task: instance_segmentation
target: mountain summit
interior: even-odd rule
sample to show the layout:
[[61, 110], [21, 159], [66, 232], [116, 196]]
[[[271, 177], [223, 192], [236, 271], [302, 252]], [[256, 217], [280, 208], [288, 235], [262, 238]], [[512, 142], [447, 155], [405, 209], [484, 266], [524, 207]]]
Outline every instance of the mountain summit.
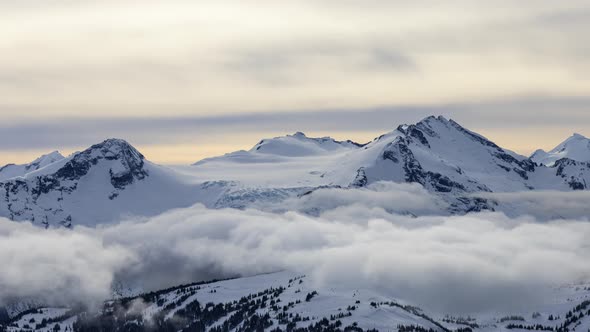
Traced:
[[563, 142], [549, 152], [545, 152], [544, 150], [537, 150], [531, 157], [532, 160], [538, 163], [550, 166], [555, 164], [559, 160], [565, 158], [580, 162], [590, 162], [590, 139], [580, 134], [575, 133]]
[[309, 137], [302, 132], [297, 132], [291, 135], [287, 135], [271, 138], [263, 139], [248, 151], [242, 150], [229, 153], [219, 157], [206, 158], [195, 163], [195, 166], [208, 164], [212, 162], [220, 161], [236, 163], [270, 163], [283, 161], [287, 158], [298, 157], [312, 157], [323, 156], [345, 152], [357, 149], [365, 145], [348, 140], [344, 141], [339, 141], [329, 137]]
[[46, 227], [53, 225], [71, 226], [73, 222], [80, 224], [94, 225], [111, 221], [124, 215], [152, 215], [176, 207], [187, 206], [195, 202], [191, 186], [185, 183], [172, 171], [147, 161], [141, 153], [126, 141], [119, 139], [108, 139], [85, 150], [53, 162], [44, 167], [33, 170], [18, 177], [7, 179], [0, 182], [0, 214], [14, 220], [28, 220]]
[[269, 139], [264, 139], [254, 146], [250, 151], [260, 153], [291, 157], [316, 155], [333, 152], [355, 149], [361, 147], [362, 145], [349, 140], [347, 141], [338, 141], [330, 137], [313, 138], [307, 136], [301, 132], [296, 132], [295, 134]]
[[362, 185], [377, 181], [387, 180], [397, 182], [416, 182], [435, 192], [462, 192], [530, 190], [528, 183], [530, 173], [534, 172], [534, 164], [526, 158], [501, 148], [484, 137], [466, 129], [453, 120], [449, 120], [441, 116], [437, 117], [431, 116], [415, 124], [399, 126], [395, 131], [380, 137], [367, 145], [365, 150], [359, 153], [367, 154], [363, 164], [358, 170], [358, 175], [354, 182], [355, 185]]
[[27, 164], [18, 165], [10, 164], [0, 167], [0, 181], [16, 177], [24, 176], [26, 174], [38, 170], [64, 158], [58, 151], [53, 151], [53, 152], [43, 155], [31, 162]]

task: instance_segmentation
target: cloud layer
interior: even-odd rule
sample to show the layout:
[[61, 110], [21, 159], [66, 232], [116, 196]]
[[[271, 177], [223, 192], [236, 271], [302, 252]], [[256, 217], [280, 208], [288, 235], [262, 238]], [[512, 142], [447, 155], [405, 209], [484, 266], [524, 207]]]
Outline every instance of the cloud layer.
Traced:
[[85, 230], [68, 231], [63, 229], [46, 231], [28, 223], [16, 223], [0, 217], [0, 260], [2, 264], [0, 275], [0, 302], [20, 298], [38, 298], [56, 303], [67, 301], [74, 302], [108, 297], [113, 279], [113, 272], [133, 262], [133, 253], [116, 245], [105, 246], [96, 232]]
[[[28, 2], [10, 0], [2, 2], [1, 38], [0, 94], [7, 110], [12, 106], [30, 106], [35, 109], [24, 116], [38, 113], [76, 115], [99, 112], [111, 116], [153, 114], [168, 112], [205, 115], [214, 112], [268, 111], [279, 109], [312, 109], [322, 107], [363, 107], [388, 104], [439, 103], [538, 93], [550, 95], [587, 95], [588, 49], [579, 43], [579, 32], [588, 29], [589, 6], [585, 1], [575, 0], [564, 3], [542, 0], [532, 6], [503, 1], [492, 4], [485, 1], [458, 1], [442, 4], [432, 0], [419, 5], [387, 1], [358, 2], [354, 1], [281, 1], [255, 0], [236, 3], [232, 1], [202, 1], [195, 3], [179, 0], [165, 2], [124, 0], [116, 2], [56, 1], [39, 7]], [[289, 23], [278, 18], [289, 12]], [[180, 111], [173, 106], [192, 106]], [[141, 18], [137, 16], [138, 5], [142, 10]], [[120, 109], [122, 105], [141, 107]]]
[[[73, 301], [100, 301], [108, 296], [112, 280], [132, 286], [154, 289], [191, 281], [240, 275], [249, 275], [285, 269], [307, 274], [317, 284], [343, 283], [356, 287], [372, 287], [382, 290], [383, 294], [443, 312], [470, 312], [494, 309], [504, 311], [543, 301], [549, 286], [590, 278], [590, 247], [586, 244], [590, 233], [590, 222], [577, 220], [539, 221], [532, 217], [512, 218], [500, 213], [487, 213], [453, 217], [436, 215], [416, 217], [387, 213], [382, 206], [386, 196], [373, 193], [333, 192], [322, 198], [329, 209], [315, 217], [293, 212], [271, 213], [254, 210], [210, 210], [200, 205], [168, 212], [154, 218], [126, 220], [119, 224], [93, 229], [78, 227], [73, 230], [40, 230], [26, 223], [17, 223], [0, 219], [0, 260], [4, 265], [0, 272], [0, 292], [3, 301], [18, 297], [35, 297], [54, 302]], [[422, 193], [418, 190], [408, 196], [396, 198], [401, 202]], [[418, 206], [432, 203], [428, 197], [424, 197]], [[353, 196], [357, 203], [348, 205]]]
[[[550, 148], [573, 131], [587, 132], [588, 114], [588, 47], [579, 41], [581, 32], [590, 30], [590, 8], [584, 0], [561, 2], [539, 0], [534, 6], [508, 1], [457, 1], [442, 3], [430, 0], [418, 5], [392, 1], [283, 1], [279, 3], [266, 0], [230, 1], [100, 1], [52, 1], [41, 6], [28, 1], [9, 0], [0, 2], [0, 54], [0, 113], [3, 117], [1, 133], [11, 134], [9, 139], [0, 139], [0, 150], [29, 149], [78, 149], [110, 136], [121, 136], [144, 146], [172, 142], [178, 144], [190, 141], [196, 151], [214, 134], [217, 142], [233, 132], [236, 142], [250, 141], [250, 146], [263, 136], [298, 130], [335, 133], [339, 138], [366, 139], [429, 114], [445, 114], [489, 135], [498, 125], [519, 128], [501, 143], [512, 149], [530, 152], [539, 147]], [[235, 142], [231, 147], [206, 154], [195, 152], [200, 158], [245, 147]], [[255, 132], [259, 135], [235, 135], [237, 125], [243, 132]], [[162, 152], [153, 159], [170, 163]], [[186, 163], [197, 161], [187, 156], [176, 157]], [[212, 122], [219, 121], [207, 128], [198, 124]], [[528, 138], [518, 131], [529, 130]], [[289, 21], [280, 20], [288, 12]]]
[[[481, 133], [505, 148], [527, 154], [539, 148], [550, 150], [574, 132], [590, 135], [587, 110], [590, 106], [590, 98], [529, 96], [517, 98], [503, 98], [485, 101], [428, 105], [391, 106], [372, 108], [336, 108], [332, 109], [278, 110], [270, 112], [183, 116], [134, 117], [130, 116], [104, 117], [95, 113], [91, 116], [81, 117], [55, 117], [1, 122], [0, 127], [0, 163], [29, 162], [44, 153], [57, 149], [68, 153], [75, 149], [82, 149], [110, 137], [125, 138], [140, 149], [150, 160], [160, 163], [190, 164], [204, 158], [253, 147], [260, 139], [301, 131], [318, 136], [328, 135], [342, 140], [349, 139], [364, 143], [405, 123], [414, 123], [429, 115], [440, 114], [454, 119], [470, 129]], [[21, 114], [28, 111], [17, 108], [10, 112]]]
[[528, 215], [541, 220], [564, 219], [579, 219], [588, 220], [590, 217], [590, 206], [588, 203], [590, 200], [590, 192], [586, 191], [570, 191], [566, 192], [554, 191], [529, 191], [527, 192], [501, 193], [486, 193], [476, 194], [475, 196], [493, 200], [499, 204], [499, 208], [509, 216]]

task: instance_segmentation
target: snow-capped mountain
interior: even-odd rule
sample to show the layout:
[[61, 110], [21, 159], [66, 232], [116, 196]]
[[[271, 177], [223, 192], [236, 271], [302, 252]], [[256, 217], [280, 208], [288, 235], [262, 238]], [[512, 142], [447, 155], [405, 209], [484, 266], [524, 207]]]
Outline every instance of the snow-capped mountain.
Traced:
[[42, 156], [27, 164], [15, 165], [17, 164], [10, 164], [0, 167], [0, 181], [16, 177], [24, 176], [26, 174], [38, 170], [64, 158], [57, 150], [48, 154]]
[[558, 160], [566, 158], [579, 162], [590, 162], [590, 139], [580, 134], [575, 133], [570, 137], [549, 152], [545, 152], [544, 150], [540, 149], [533, 153], [530, 158], [535, 162], [549, 166], [553, 166]]
[[117, 139], [110, 139], [67, 157], [18, 177], [0, 181], [0, 214], [13, 220], [28, 220], [46, 227], [50, 225], [62, 225], [68, 227], [73, 223], [91, 225], [108, 222], [125, 215], [153, 215], [175, 207], [187, 206], [195, 202], [194, 187], [179, 178], [174, 172], [145, 160], [144, 156], [127, 142]]
[[[453, 120], [431, 116], [415, 124], [398, 126], [395, 130], [380, 136], [367, 144], [355, 144], [344, 149], [337, 149], [295, 157], [284, 158], [273, 154], [258, 154], [256, 150], [264, 141], [250, 150], [207, 159], [197, 163], [189, 172], [202, 180], [223, 179], [234, 181], [248, 188], [313, 188], [324, 188], [329, 187], [344, 188], [365, 187], [380, 181], [391, 181], [401, 183], [418, 183], [435, 195], [442, 197], [449, 203], [448, 212], [453, 213], [462, 213], [496, 208], [494, 202], [486, 199], [475, 199], [474, 193], [483, 192], [512, 192], [536, 190], [558, 190], [563, 191], [587, 189], [590, 182], [590, 168], [587, 163], [564, 159], [549, 166], [538, 164], [530, 159], [503, 148], [484, 137], [465, 128]], [[285, 136], [284, 140], [291, 140], [294, 136]]]
[[66, 158], [56, 155], [46, 156], [30, 164], [30, 171], [0, 181], [0, 215], [16, 220], [29, 220], [44, 226], [80, 224], [91, 225], [114, 221], [128, 215], [149, 216], [174, 208], [200, 203], [212, 208], [257, 208], [281, 211], [282, 202], [306, 196], [319, 188], [342, 190], [349, 188], [364, 188], [378, 182], [416, 183], [448, 203], [447, 213], [463, 213], [495, 208], [495, 202], [476, 197], [478, 192], [512, 192], [536, 190], [585, 190], [590, 182], [590, 163], [563, 158], [547, 166], [500, 147], [486, 138], [463, 127], [453, 120], [431, 116], [415, 124], [400, 126], [366, 144], [323, 138], [310, 138], [301, 133], [263, 140], [248, 151], [241, 151], [203, 160], [190, 167], [167, 168], [148, 162], [139, 151], [123, 140], [110, 139]]
[[247, 152], [243, 150], [230, 153], [220, 157], [208, 158], [194, 164], [199, 165], [204, 163], [221, 159], [222, 160], [240, 163], [275, 162], [283, 160], [287, 157], [302, 157], [319, 156], [358, 149], [364, 145], [349, 140], [345, 141], [338, 141], [330, 137], [313, 138], [307, 136], [301, 132], [297, 132], [293, 134], [269, 139], [263, 139]]
[[[415, 124], [399, 126], [396, 130], [383, 135], [364, 145], [355, 144], [344, 149], [288, 159], [275, 159], [272, 167], [249, 157], [249, 163], [236, 165], [237, 153], [198, 162], [194, 171], [197, 176], [216, 177], [225, 171], [232, 180], [266, 186], [352, 186], [361, 187], [379, 181], [386, 181], [419, 183], [432, 192], [438, 193], [459, 194], [479, 192], [512, 192], [525, 190], [546, 189], [562, 190], [585, 189], [588, 175], [584, 163], [562, 163], [549, 166], [537, 165], [531, 159], [502, 148], [484, 137], [463, 127], [453, 120], [431, 116]], [[253, 174], [261, 174], [260, 178], [254, 178]]]
[[394, 131], [378, 138], [366, 146], [365, 150], [359, 153], [366, 155], [366, 161], [358, 170], [358, 175], [354, 181], [354, 185], [362, 186], [372, 182], [385, 180], [397, 182], [418, 182], [433, 192], [456, 192], [507, 191], [526, 190], [534, 188], [530, 178], [535, 172], [535, 165], [528, 159], [501, 148], [485, 138], [464, 128], [454, 121], [439, 117], [429, 117], [414, 125], [400, 126]]
[[303, 132], [296, 132], [295, 134], [282, 137], [278, 137], [271, 139], [264, 139], [254, 146], [250, 151], [259, 153], [293, 157], [314, 155], [330, 152], [357, 149], [363, 145], [349, 140], [345, 141], [338, 141], [329, 137], [313, 138], [307, 137]]

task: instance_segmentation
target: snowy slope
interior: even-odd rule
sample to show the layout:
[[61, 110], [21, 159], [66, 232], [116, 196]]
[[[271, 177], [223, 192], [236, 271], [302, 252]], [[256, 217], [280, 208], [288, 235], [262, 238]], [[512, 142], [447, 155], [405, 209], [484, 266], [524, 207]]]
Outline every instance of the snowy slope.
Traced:
[[200, 322], [208, 328], [220, 327], [227, 323], [230, 330], [241, 328], [245, 331], [254, 331], [251, 320], [265, 322], [267, 331], [278, 327], [285, 331], [288, 325], [299, 328], [320, 324], [345, 327], [356, 326], [364, 330], [373, 329], [387, 331], [395, 328], [399, 325], [410, 326], [419, 326], [436, 331], [444, 331], [443, 325], [431, 318], [420, 309], [387, 297], [372, 289], [353, 289], [335, 285], [321, 287], [312, 284], [306, 276], [288, 272], [278, 272], [250, 277], [207, 283], [200, 283], [177, 287], [132, 298], [127, 298], [106, 302], [103, 314], [97, 317], [93, 315], [67, 315], [68, 309], [46, 308], [37, 311], [42, 313], [26, 313], [14, 318], [8, 331], [24, 331], [26, 325], [31, 326], [30, 320], [41, 321], [43, 315], [55, 318], [58, 314], [65, 315], [63, 321], [53, 321], [50, 327], [60, 324], [61, 329], [73, 329], [73, 322], [78, 321], [76, 329], [80, 331], [90, 329], [99, 322], [105, 326], [119, 327], [132, 325], [138, 332], [144, 329], [186, 331], [199, 330], [196, 323]]
[[27, 164], [17, 165], [13, 164], [9, 164], [4, 166], [0, 168], [0, 181], [16, 177], [21, 177], [31, 172], [38, 170], [64, 158], [57, 150], [48, 154], [42, 156]]
[[552, 150], [548, 152], [541, 150], [537, 150], [530, 158], [535, 162], [549, 166], [553, 166], [558, 160], [565, 158], [580, 162], [590, 162], [590, 140], [584, 136], [576, 133], [567, 139]]
[[295, 157], [316, 155], [340, 151], [357, 149], [363, 145], [350, 141], [337, 141], [329, 137], [315, 138], [307, 137], [303, 132], [296, 132], [295, 134], [271, 139], [264, 139], [251, 149], [250, 152]]
[[221, 281], [196, 283], [131, 297], [107, 301], [100, 314], [86, 314], [83, 309], [43, 308], [22, 313], [9, 321], [7, 331], [18, 332], [37, 327], [41, 331], [46, 331], [58, 324], [61, 330], [89, 331], [100, 325], [107, 330], [160, 331], [184, 331], [203, 330], [216, 331], [215, 327], [231, 331], [263, 331], [309, 328], [314, 331], [344, 331], [348, 326], [350, 331], [397, 331], [406, 327], [410, 331], [455, 331], [468, 328], [472, 331], [494, 331], [519, 330], [520, 324], [525, 330], [530, 326], [554, 330], [558, 327], [565, 327], [569, 330], [586, 331], [590, 326], [590, 289], [589, 284], [567, 285], [553, 288], [547, 302], [533, 304], [525, 311], [474, 314], [462, 317], [446, 313], [429, 312], [427, 306], [422, 308], [388, 296], [378, 289], [350, 287], [342, 285], [316, 284], [307, 276], [285, 271]]
[[222, 161], [238, 163], [254, 163], [279, 162], [289, 160], [290, 157], [299, 157], [322, 156], [353, 150], [360, 148], [362, 145], [349, 140], [345, 141], [338, 141], [329, 137], [314, 138], [308, 137], [303, 132], [296, 132], [294, 134], [262, 140], [248, 151], [238, 151], [230, 153], [220, 157], [208, 158], [195, 163], [195, 165], [201, 165], [220, 160]]

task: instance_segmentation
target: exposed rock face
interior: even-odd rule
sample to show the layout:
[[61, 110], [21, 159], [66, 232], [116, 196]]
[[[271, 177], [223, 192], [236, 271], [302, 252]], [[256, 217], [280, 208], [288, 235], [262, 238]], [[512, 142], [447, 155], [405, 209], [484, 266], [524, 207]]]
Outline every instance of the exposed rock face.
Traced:
[[[529, 174], [535, 172], [535, 163], [525, 158], [519, 159], [487, 139], [464, 128], [454, 121], [439, 117], [429, 117], [416, 124], [400, 126], [395, 132], [381, 137], [368, 145], [368, 148], [378, 148], [379, 142], [391, 137], [391, 141], [383, 146], [380, 158], [371, 165], [363, 166], [364, 185], [378, 180], [392, 180], [398, 182], [412, 182], [419, 183], [432, 191], [442, 193], [457, 193], [487, 191], [492, 191], [487, 182], [479, 173], [482, 165], [486, 168], [485, 172], [493, 176], [519, 178], [523, 180], [528, 180]], [[360, 185], [359, 181], [355, 179], [352, 185]], [[521, 186], [526, 189], [526, 183]]]
[[[465, 187], [459, 183], [453, 181], [449, 178], [439, 173], [424, 170], [419, 162], [415, 157], [412, 151], [409, 147], [410, 142], [408, 138], [397, 138], [383, 153], [383, 160], [388, 160], [402, 167], [405, 182], [414, 183], [419, 183], [424, 186], [438, 192], [450, 192], [454, 189], [464, 191]], [[413, 127], [409, 132], [410, 137], [417, 137], [420, 144], [430, 148], [427, 141], [422, 132]]]
[[96, 165], [102, 160], [117, 161], [118, 165], [109, 169], [109, 173], [111, 177], [111, 184], [118, 189], [123, 189], [127, 185], [133, 183], [134, 180], [140, 180], [148, 176], [147, 171], [143, 170], [144, 160], [144, 156], [138, 151], [124, 140], [116, 139], [108, 139], [101, 143], [92, 146], [88, 149], [75, 155], [61, 168], [54, 175], [57, 179], [64, 180], [78, 180], [89, 172], [92, 166]]
[[50, 220], [58, 219], [59, 224], [67, 227], [71, 226], [72, 217], [64, 211], [60, 203], [64, 200], [65, 196], [72, 195], [79, 187], [86, 177], [104, 178], [108, 177], [111, 188], [106, 194], [110, 200], [116, 199], [120, 192], [136, 181], [140, 181], [149, 176], [149, 172], [144, 168], [144, 156], [124, 140], [116, 139], [108, 139], [68, 158], [64, 159], [53, 165], [51, 170], [42, 169], [35, 172], [31, 172], [20, 178], [10, 179], [0, 183], [0, 211], [4, 211], [9, 218], [15, 220], [30, 220], [48, 226]]
[[367, 185], [368, 184], [368, 180], [366, 175], [364, 167], [362, 167], [357, 170], [357, 174], [355, 178], [351, 184], [351, 187], [363, 187]]
[[556, 175], [564, 179], [572, 190], [585, 190], [589, 188], [587, 184], [590, 179], [590, 163], [586, 162], [580, 162], [572, 160], [567, 158], [562, 158], [564, 159], [557, 160], [553, 166], [556, 170]]

